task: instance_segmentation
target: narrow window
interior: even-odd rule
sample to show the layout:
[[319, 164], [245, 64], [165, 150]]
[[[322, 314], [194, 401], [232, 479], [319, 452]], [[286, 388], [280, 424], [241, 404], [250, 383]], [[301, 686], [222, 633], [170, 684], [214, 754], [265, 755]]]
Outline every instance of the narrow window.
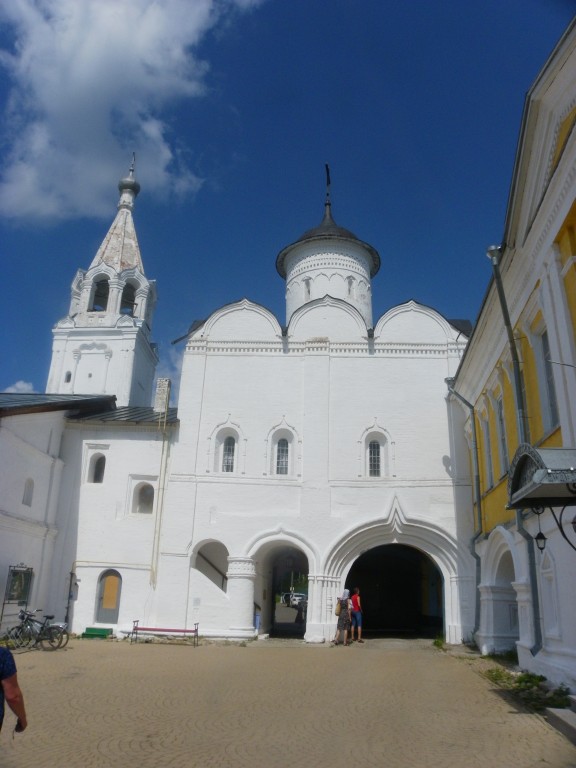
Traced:
[[369, 476], [374, 477], [380, 477], [381, 473], [381, 460], [380, 443], [373, 439], [369, 444]]
[[484, 441], [485, 478], [485, 489], [487, 490], [493, 487], [492, 451], [491, 444], [489, 425], [487, 420], [482, 420], [482, 430]]
[[507, 473], [509, 466], [506, 433], [504, 416], [503, 399], [499, 398], [496, 403], [497, 409], [497, 418], [501, 468], [502, 474]]
[[106, 460], [105, 456], [101, 455], [94, 460], [93, 466], [92, 481], [94, 483], [102, 483], [104, 478]]
[[232, 437], [227, 437], [224, 442], [223, 446], [223, 450], [222, 469], [223, 472], [234, 472], [235, 439]]
[[103, 279], [95, 283], [94, 297], [90, 311], [106, 311], [109, 297], [109, 283], [107, 279]]
[[281, 475], [288, 475], [289, 448], [288, 439], [282, 438], [277, 442], [276, 467], [276, 474]]
[[154, 488], [148, 484], [142, 484], [137, 490], [137, 495], [136, 512], [140, 514], [150, 514], [153, 512], [154, 494]]
[[71, 371], [67, 371], [65, 375], [65, 383], [69, 383], [71, 380]]
[[30, 478], [28, 478], [25, 483], [22, 501], [22, 504], [26, 506], [31, 507], [33, 498], [34, 488], [34, 481]]
[[543, 405], [546, 413], [548, 423], [546, 427], [552, 428], [557, 426], [559, 422], [558, 409], [554, 381], [553, 369], [551, 361], [549, 341], [547, 331], [544, 331], [541, 337], [542, 353], [545, 376], [545, 387], [546, 401]]
[[531, 442], [530, 431], [530, 426], [528, 418], [527, 401], [527, 394], [524, 373], [522, 370], [520, 373], [520, 380], [522, 403], [516, 404], [521, 407], [524, 414], [524, 440], [527, 444]]
[[304, 282], [304, 297], [305, 301], [306, 301], [310, 300], [311, 296], [311, 280], [310, 278], [306, 278], [303, 282]]
[[125, 315], [134, 316], [135, 302], [135, 288], [132, 284], [127, 284], [123, 290], [121, 301], [121, 305], [120, 312]]

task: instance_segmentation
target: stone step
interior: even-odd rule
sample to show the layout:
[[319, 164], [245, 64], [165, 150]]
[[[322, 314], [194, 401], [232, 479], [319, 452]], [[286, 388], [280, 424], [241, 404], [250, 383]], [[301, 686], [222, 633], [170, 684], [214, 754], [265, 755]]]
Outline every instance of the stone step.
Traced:
[[103, 628], [87, 627], [83, 633], [82, 633], [81, 637], [86, 639], [99, 638], [103, 638], [105, 639], [111, 636], [113, 632], [113, 628]]
[[548, 722], [555, 728], [566, 736], [572, 743], [576, 744], [576, 712], [567, 708], [547, 708], [545, 712]]

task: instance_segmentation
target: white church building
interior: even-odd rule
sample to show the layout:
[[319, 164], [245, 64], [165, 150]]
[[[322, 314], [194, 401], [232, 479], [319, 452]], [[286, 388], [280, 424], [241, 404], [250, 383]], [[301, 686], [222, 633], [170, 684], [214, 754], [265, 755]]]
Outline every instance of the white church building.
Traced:
[[[465, 409], [448, 394], [446, 380], [454, 377], [468, 340], [465, 327], [412, 300], [373, 317], [371, 285], [381, 266], [377, 250], [334, 222], [328, 195], [321, 223], [278, 252], [275, 269], [285, 281], [286, 317], [281, 319], [248, 299], [223, 306], [204, 321], [194, 323], [186, 337], [177, 407], [169, 407], [170, 382], [160, 378], [154, 394], [157, 353], [152, 337], [156, 284], [146, 276], [132, 214], [139, 187], [132, 170], [121, 182], [117, 215], [87, 271], [79, 270], [73, 280], [69, 314], [56, 324], [46, 395], [0, 395], [0, 456], [4, 492], [0, 520], [0, 591], [6, 586], [2, 620], [4, 627], [13, 618], [18, 596], [13, 577], [18, 569], [29, 574], [28, 604], [67, 618], [74, 633], [97, 626], [127, 633], [135, 619], [150, 627], [190, 628], [198, 621], [201, 636], [248, 639], [267, 634], [299, 634], [308, 642], [323, 642], [334, 636], [334, 601], [345, 586], [361, 588], [367, 634], [444, 635], [451, 644], [471, 639], [478, 624], [477, 567], [468, 447], [464, 436]], [[299, 607], [285, 605], [282, 596], [294, 592], [307, 596]]]

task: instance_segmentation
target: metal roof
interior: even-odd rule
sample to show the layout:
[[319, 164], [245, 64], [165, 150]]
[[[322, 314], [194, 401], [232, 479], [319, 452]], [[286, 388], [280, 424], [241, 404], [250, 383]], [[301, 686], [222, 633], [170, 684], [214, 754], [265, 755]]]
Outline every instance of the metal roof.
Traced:
[[337, 225], [332, 218], [331, 209], [331, 203], [326, 200], [324, 217], [321, 223], [317, 227], [308, 230], [295, 242], [284, 248], [278, 255], [276, 261], [276, 267], [279, 274], [285, 279], [286, 273], [285, 262], [288, 255], [294, 248], [303, 243], [319, 240], [338, 240], [358, 243], [368, 252], [371, 258], [371, 263], [370, 274], [373, 278], [379, 270], [380, 266], [380, 257], [377, 251], [370, 245], [358, 239], [355, 234], [348, 230]]
[[508, 489], [509, 499], [508, 508], [537, 508], [549, 506], [576, 506], [576, 448], [536, 448], [528, 444], [521, 444], [518, 448], [511, 464], [508, 475]]
[[16, 415], [28, 413], [45, 412], [64, 410], [105, 412], [114, 409], [116, 397], [109, 395], [52, 394], [40, 393], [6, 393], [0, 393], [0, 416]]
[[[116, 409], [110, 412], [79, 414], [71, 418], [70, 421], [83, 422], [119, 422], [127, 424], [160, 424], [164, 423], [164, 412], [155, 411], [152, 407], [144, 407], [125, 406]], [[169, 408], [166, 420], [166, 424], [174, 424], [178, 423], [177, 412], [177, 408]]]

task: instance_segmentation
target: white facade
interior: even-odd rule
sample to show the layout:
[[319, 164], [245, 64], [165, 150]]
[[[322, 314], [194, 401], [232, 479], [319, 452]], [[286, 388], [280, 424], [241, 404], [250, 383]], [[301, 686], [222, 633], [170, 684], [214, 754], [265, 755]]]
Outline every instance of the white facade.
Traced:
[[[49, 386], [64, 396], [86, 387], [86, 393], [119, 394], [118, 410], [73, 414], [61, 421], [62, 441], [56, 460], [61, 481], [53, 492], [48, 558], [22, 540], [17, 559], [36, 568], [34, 601], [62, 616], [66, 605], [73, 632], [100, 625], [127, 632], [135, 619], [152, 626], [190, 627], [197, 620], [202, 635], [241, 638], [274, 631], [280, 624], [277, 599], [290, 562], [307, 581], [308, 602], [303, 635], [309, 642], [325, 642], [334, 632], [333, 602], [350, 577], [359, 581], [373, 632], [444, 632], [450, 643], [472, 637], [475, 618], [475, 564], [469, 548], [473, 531], [470, 487], [460, 408], [448, 401], [445, 380], [456, 372], [467, 338], [434, 310], [412, 302], [394, 308], [372, 323], [371, 280], [381, 264], [377, 251], [334, 223], [328, 202], [323, 222], [279, 254], [276, 268], [287, 279], [287, 324], [284, 328], [268, 310], [247, 300], [223, 307], [188, 335], [184, 357], [176, 418], [142, 406], [141, 371], [147, 380], [156, 354], [148, 339], [153, 284], [145, 277], [135, 235], [128, 238], [129, 252], [124, 254], [114, 233], [133, 226], [131, 215], [136, 183], [132, 175], [121, 183], [119, 214], [88, 272], [78, 272], [69, 315], [56, 326]], [[119, 311], [128, 282], [142, 298], [138, 308], [125, 314]], [[116, 347], [131, 338], [130, 364], [121, 361]], [[100, 279], [108, 280], [107, 304], [99, 305]], [[93, 353], [90, 378], [82, 374], [83, 359]], [[1, 566], [15, 559], [0, 550]]]

